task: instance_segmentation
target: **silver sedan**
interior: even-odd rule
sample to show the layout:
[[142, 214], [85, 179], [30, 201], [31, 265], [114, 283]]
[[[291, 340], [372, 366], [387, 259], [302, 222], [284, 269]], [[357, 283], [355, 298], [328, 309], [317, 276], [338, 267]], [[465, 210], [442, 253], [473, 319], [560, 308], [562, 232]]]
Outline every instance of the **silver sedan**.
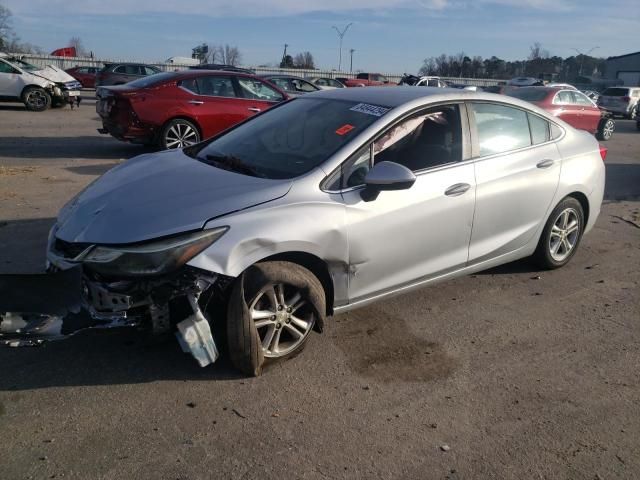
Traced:
[[[421, 287], [531, 256], [542, 269], [563, 267], [575, 253], [583, 235], [592, 228], [600, 212], [605, 180], [604, 151], [595, 139], [526, 102], [507, 97], [456, 89], [377, 88], [327, 90], [297, 98], [275, 107], [205, 142], [180, 150], [138, 156], [111, 170], [64, 206], [50, 235], [48, 258], [52, 269], [83, 268], [85, 305], [94, 318], [120, 325], [145, 325], [154, 333], [176, 330], [183, 347], [203, 366], [217, 359], [220, 342], [226, 342], [233, 364], [247, 374], [258, 375], [265, 363], [289, 356], [301, 349], [312, 331], [321, 331], [327, 317]], [[214, 328], [226, 323], [225, 339]]]

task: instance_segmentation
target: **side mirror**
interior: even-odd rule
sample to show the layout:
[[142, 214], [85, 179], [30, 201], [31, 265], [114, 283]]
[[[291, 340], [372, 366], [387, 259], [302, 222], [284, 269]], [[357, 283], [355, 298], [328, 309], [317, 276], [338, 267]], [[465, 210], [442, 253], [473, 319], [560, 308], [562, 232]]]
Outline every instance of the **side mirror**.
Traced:
[[410, 188], [415, 182], [416, 178], [412, 171], [406, 167], [394, 162], [384, 161], [375, 165], [367, 174], [364, 181], [366, 186], [364, 190], [362, 190], [361, 195], [362, 199], [366, 201], [371, 201], [376, 199], [380, 191], [402, 190]]

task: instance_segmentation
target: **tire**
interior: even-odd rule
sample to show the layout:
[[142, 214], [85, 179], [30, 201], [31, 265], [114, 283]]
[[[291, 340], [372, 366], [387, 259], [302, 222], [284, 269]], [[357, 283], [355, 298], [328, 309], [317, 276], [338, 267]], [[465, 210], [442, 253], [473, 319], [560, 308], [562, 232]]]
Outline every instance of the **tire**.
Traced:
[[47, 91], [40, 87], [27, 87], [23, 92], [22, 99], [28, 111], [36, 111], [38, 112], [47, 110], [52, 105], [52, 100], [51, 96]]
[[158, 147], [163, 150], [181, 148], [195, 144], [200, 142], [201, 138], [199, 129], [195, 124], [187, 120], [178, 118], [168, 122], [161, 131], [158, 140]]
[[257, 376], [261, 374], [264, 365], [287, 358], [291, 358], [301, 352], [316, 324], [323, 325], [326, 310], [324, 290], [319, 280], [308, 269], [290, 262], [275, 261], [256, 264], [245, 271], [236, 281], [229, 300], [227, 315], [227, 336], [230, 359], [233, 365], [246, 375]]
[[581, 240], [584, 229], [584, 212], [582, 206], [578, 200], [572, 197], [567, 197], [558, 204], [550, 214], [533, 257], [534, 261], [543, 269], [554, 269], [559, 268], [567, 264], [575, 253]]
[[638, 108], [637, 104], [636, 106], [633, 107], [633, 108], [629, 113], [627, 118], [633, 120], [635, 120], [637, 116]]
[[601, 121], [598, 127], [598, 130], [596, 134], [596, 137], [598, 140], [605, 141], [609, 140], [612, 136], [615, 129], [615, 121], [611, 118], [606, 118]]

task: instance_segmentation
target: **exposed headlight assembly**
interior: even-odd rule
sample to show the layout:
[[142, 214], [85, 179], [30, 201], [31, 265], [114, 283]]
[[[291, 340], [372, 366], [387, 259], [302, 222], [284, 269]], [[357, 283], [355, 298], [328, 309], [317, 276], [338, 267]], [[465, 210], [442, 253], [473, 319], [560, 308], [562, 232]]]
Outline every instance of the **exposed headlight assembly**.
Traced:
[[221, 237], [228, 229], [228, 227], [220, 227], [209, 230], [201, 231], [185, 235], [135, 245], [118, 247], [96, 246], [90, 250], [80, 259], [82, 263], [99, 273], [107, 275], [143, 276], [164, 274], [176, 270], [208, 247]]

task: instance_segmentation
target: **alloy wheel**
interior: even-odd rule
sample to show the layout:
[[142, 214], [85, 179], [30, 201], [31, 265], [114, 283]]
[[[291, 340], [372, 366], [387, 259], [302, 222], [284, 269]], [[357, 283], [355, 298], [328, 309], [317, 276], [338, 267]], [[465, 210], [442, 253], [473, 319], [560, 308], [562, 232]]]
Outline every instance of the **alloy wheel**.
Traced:
[[556, 219], [551, 230], [549, 240], [549, 249], [551, 257], [557, 262], [561, 262], [568, 258], [574, 249], [579, 239], [580, 231], [580, 218], [578, 212], [572, 208], [567, 208], [561, 212]]
[[258, 332], [264, 356], [273, 358], [285, 356], [300, 346], [311, 331], [314, 324], [314, 317], [309, 303], [298, 289], [284, 284], [269, 285], [258, 294], [249, 307], [250, 314]]
[[165, 138], [165, 142], [167, 149], [183, 148], [194, 144], [198, 142], [198, 134], [191, 125], [184, 123], [176, 123], [168, 129]]
[[608, 120], [607, 120], [603, 128], [602, 135], [603, 139], [607, 140], [610, 139], [614, 131], [615, 127], [614, 121], [610, 119]]
[[31, 108], [36, 109], [41, 109], [47, 105], [47, 99], [46, 95], [43, 91], [39, 90], [33, 90], [28, 93], [26, 98], [26, 102]]

